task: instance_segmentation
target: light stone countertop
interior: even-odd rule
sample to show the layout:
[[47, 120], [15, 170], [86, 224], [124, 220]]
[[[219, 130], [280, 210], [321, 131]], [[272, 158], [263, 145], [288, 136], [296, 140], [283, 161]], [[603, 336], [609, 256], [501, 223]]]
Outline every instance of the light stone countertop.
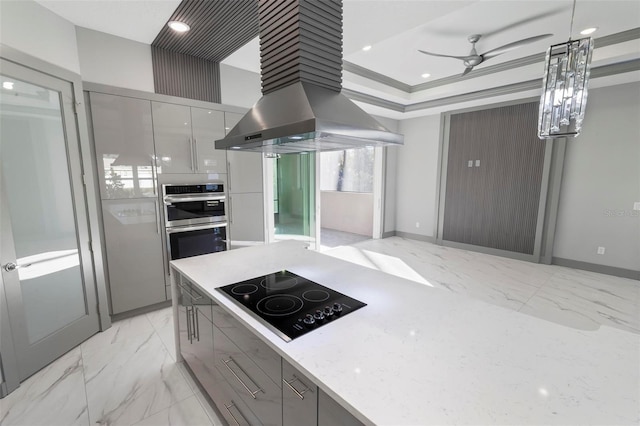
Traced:
[[[578, 330], [437, 289], [305, 249], [300, 242], [288, 241], [172, 261], [171, 266], [197, 285], [327, 393], [363, 422], [380, 425], [480, 424], [538, 425], [545, 424], [600, 424], [609, 425], [640, 424], [640, 335], [604, 326], [594, 331]], [[290, 342], [285, 342], [215, 288], [285, 269], [367, 303], [365, 307]]]

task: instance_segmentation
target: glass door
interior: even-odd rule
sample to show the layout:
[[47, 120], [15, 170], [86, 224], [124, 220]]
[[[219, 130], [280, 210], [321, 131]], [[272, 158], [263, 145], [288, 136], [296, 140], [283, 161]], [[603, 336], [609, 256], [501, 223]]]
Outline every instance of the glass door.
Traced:
[[73, 108], [74, 99], [71, 83], [2, 60], [0, 97], [0, 264], [20, 382], [99, 330], [94, 274], [91, 259], [88, 223], [76, 124]]
[[296, 239], [307, 241], [311, 246], [316, 244], [316, 153], [284, 154], [275, 160], [274, 175], [274, 214], [275, 240], [290, 239]]

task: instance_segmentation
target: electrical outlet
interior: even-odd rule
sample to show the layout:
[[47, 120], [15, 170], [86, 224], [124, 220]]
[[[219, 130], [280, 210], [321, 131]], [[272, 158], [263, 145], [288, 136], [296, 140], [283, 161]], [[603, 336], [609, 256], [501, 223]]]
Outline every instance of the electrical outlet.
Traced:
[[605, 247], [599, 246], [597, 249], [597, 254], [600, 255], [604, 255], [605, 253]]
[[416, 222], [416, 226], [415, 224], [416, 228], [418, 228], [420, 227], [420, 223], [418, 222]]
[[468, 164], [467, 162], [469, 168], [473, 167], [473, 160], [468, 160]]
[[640, 202], [634, 202], [634, 205], [633, 210], [638, 211], [640, 211]]
[[475, 160], [475, 167], [480, 167], [480, 160]]

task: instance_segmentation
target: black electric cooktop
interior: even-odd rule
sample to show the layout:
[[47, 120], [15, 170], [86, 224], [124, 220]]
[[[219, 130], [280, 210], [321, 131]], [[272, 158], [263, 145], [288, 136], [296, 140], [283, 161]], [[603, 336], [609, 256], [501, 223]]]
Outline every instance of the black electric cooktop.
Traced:
[[343, 294], [309, 280], [291, 272], [285, 270], [277, 272], [221, 287], [217, 289], [225, 294], [264, 323], [269, 328], [286, 341], [290, 341], [322, 326], [337, 320], [346, 315], [366, 305], [366, 304]]

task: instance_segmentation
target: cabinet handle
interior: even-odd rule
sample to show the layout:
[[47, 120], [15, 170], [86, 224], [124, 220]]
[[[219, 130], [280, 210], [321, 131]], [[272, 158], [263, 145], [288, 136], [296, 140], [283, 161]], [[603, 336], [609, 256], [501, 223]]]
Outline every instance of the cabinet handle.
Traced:
[[189, 342], [191, 343], [191, 334], [192, 336], [191, 328], [190, 313], [189, 306], [186, 306], [185, 314], [186, 314], [187, 333]]
[[202, 299], [202, 296], [194, 296], [192, 292], [185, 286], [181, 284], [178, 284], [185, 292], [190, 298], [192, 301], [196, 301]]
[[[160, 217], [158, 204], [159, 204], [158, 200], [156, 199], [154, 202], [154, 210], [156, 218], [156, 230], [158, 235], [160, 235]], [[155, 189], [154, 192], [155, 194]]]
[[230, 194], [228, 197], [229, 210], [228, 208], [229, 214], [228, 223], [233, 224], [232, 204], [232, 197]]
[[[256, 394], [259, 392], [263, 392], [262, 388], [257, 387], [259, 388], [255, 391], [251, 391], [249, 387], [242, 380], [231, 368], [228, 364], [233, 361], [235, 364], [235, 362], [230, 356], [228, 360], [223, 360], [223, 362], [225, 366], [231, 373], [240, 383], [243, 386], [253, 399], [256, 399]], [[247, 375], [252, 381], [255, 385], [255, 382]]]
[[198, 342], [200, 341], [199, 336], [199, 321], [198, 308], [196, 307], [194, 307], [193, 312], [193, 316], [195, 324], [194, 336]]
[[[234, 402], [232, 401], [233, 402], [229, 405], [223, 404], [225, 408], [236, 424], [238, 426], [240, 426], [240, 423], [232, 413], [230, 409], [230, 408], [234, 407], [237, 409]], [[243, 418], [245, 422], [245, 423], [250, 424], [246, 420], [240, 411], [238, 409], [238, 411]]]
[[193, 144], [193, 140], [194, 139], [190, 138], [189, 139], [191, 154], [191, 170], [194, 171], [195, 171], [194, 162], [194, 155]]
[[197, 138], [194, 138], [193, 147], [194, 154], [195, 160], [195, 170], [198, 171], [199, 171], [199, 163], [197, 145]]
[[157, 195], [156, 183], [156, 177], [157, 173], [154, 172], [156, 166], [154, 161], [155, 155], [153, 155], [151, 160], [150, 161], [151, 165], [152, 177], [152, 182], [153, 194], [156, 195]]
[[[307, 386], [294, 375], [292, 380], [286, 381], [288, 380], [282, 379], [283, 383], [287, 385], [301, 400], [304, 400], [304, 395], [302, 395], [311, 389]], [[295, 382], [298, 381], [305, 386], [305, 390], [299, 391], [291, 384]]]
[[228, 192], [232, 191], [231, 190], [231, 162], [227, 161], [227, 180]]

